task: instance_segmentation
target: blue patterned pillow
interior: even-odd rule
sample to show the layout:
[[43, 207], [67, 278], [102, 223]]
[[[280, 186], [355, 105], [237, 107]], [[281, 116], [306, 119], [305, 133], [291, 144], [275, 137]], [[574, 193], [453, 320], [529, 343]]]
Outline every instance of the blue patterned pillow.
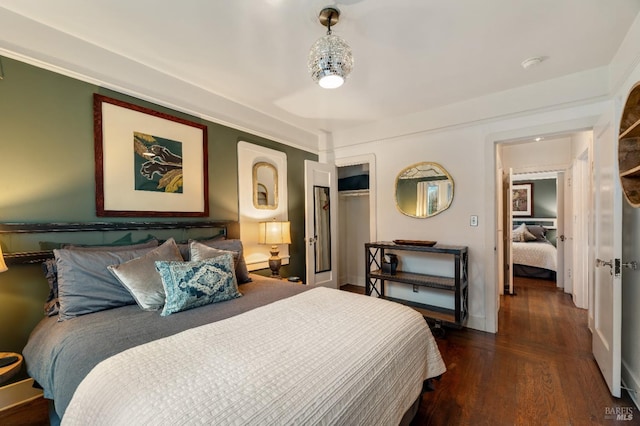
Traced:
[[233, 257], [229, 252], [219, 256], [199, 261], [180, 262], [172, 261], [156, 261], [155, 265], [161, 277], [166, 296], [166, 301], [160, 316], [166, 316], [173, 313], [217, 302], [233, 299], [242, 296], [239, 292], [235, 275]]

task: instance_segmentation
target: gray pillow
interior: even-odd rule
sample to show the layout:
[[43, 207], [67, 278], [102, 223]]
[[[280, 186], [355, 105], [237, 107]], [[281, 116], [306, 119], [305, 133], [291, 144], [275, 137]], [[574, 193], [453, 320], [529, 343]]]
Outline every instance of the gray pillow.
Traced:
[[85, 245], [63, 244], [61, 248], [66, 249], [78, 250], [93, 251], [113, 251], [132, 250], [142, 248], [149, 248], [158, 247], [159, 242], [156, 238], [152, 238], [144, 242], [126, 245]]
[[166, 301], [160, 316], [166, 316], [174, 313], [217, 302], [233, 299], [241, 296], [238, 287], [234, 271], [233, 258], [229, 252], [216, 257], [200, 261], [178, 262], [159, 261], [155, 263], [157, 269], [161, 277], [166, 296]]
[[114, 275], [131, 294], [139, 306], [145, 310], [158, 310], [165, 304], [165, 293], [163, 287], [161, 278], [155, 267], [155, 261], [184, 261], [174, 239], [170, 238], [166, 242], [142, 256], [123, 263], [108, 266], [108, 270]]
[[526, 242], [535, 241], [536, 237], [530, 232], [525, 224], [522, 224], [516, 228], [512, 232], [512, 240], [515, 242]]
[[207, 238], [190, 238], [187, 242], [178, 241], [177, 244], [182, 256], [185, 261], [190, 261], [190, 247], [189, 243], [192, 241], [196, 241], [201, 242], [199, 241], [216, 240], [224, 240], [225, 238], [223, 234], [218, 235], [206, 237]]
[[185, 261], [189, 261], [190, 259], [190, 253], [189, 244], [188, 242], [186, 243], [177, 243], [178, 248], [182, 256]]
[[548, 241], [546, 237], [547, 230], [544, 226], [536, 225], [528, 225], [526, 226], [527, 230], [531, 233], [535, 240], [535, 241], [539, 241], [543, 242]]
[[223, 254], [228, 253], [232, 254], [234, 263], [234, 270], [237, 263], [239, 259], [239, 251], [222, 250], [208, 246], [192, 239], [189, 244], [189, 259], [194, 261], [198, 261], [219, 256]]
[[[238, 253], [237, 261], [235, 263], [235, 272], [238, 284], [246, 283], [251, 281], [246, 263], [243, 254], [243, 248], [241, 240], [237, 239], [228, 239], [224, 240], [218, 239], [212, 239], [208, 240], [204, 240], [196, 241], [207, 246], [221, 250], [236, 252]], [[196, 240], [189, 240], [191, 242]]]
[[77, 316], [135, 303], [135, 301], [129, 292], [106, 268], [110, 265], [119, 264], [144, 255], [154, 248], [140, 248], [132, 250], [102, 251], [93, 251], [69, 249], [54, 249], [58, 278], [58, 295], [60, 307], [58, 321], [68, 320]]

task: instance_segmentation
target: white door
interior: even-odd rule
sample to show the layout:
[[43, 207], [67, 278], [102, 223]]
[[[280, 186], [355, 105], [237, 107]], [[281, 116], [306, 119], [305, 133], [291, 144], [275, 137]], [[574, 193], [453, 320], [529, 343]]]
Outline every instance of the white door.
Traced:
[[338, 267], [337, 244], [338, 201], [337, 186], [337, 173], [334, 165], [321, 163], [305, 160], [305, 217], [306, 273], [307, 285], [319, 285], [332, 288], [337, 288]]
[[575, 305], [580, 308], [588, 308], [589, 281], [593, 275], [589, 268], [589, 233], [592, 209], [590, 204], [591, 184], [592, 179], [589, 168], [589, 161], [588, 150], [586, 150], [575, 159], [572, 169], [573, 179], [573, 227], [571, 235], [572, 239], [567, 241], [571, 244], [573, 255], [573, 265], [572, 269], [573, 283], [572, 292]]
[[[505, 247], [506, 243], [505, 230], [505, 217], [506, 215], [504, 209], [506, 202], [504, 198], [505, 190], [504, 188], [505, 184], [505, 173], [502, 167], [498, 167], [496, 175], [497, 207], [497, 239], [496, 248], [498, 259], [499, 268], [498, 269], [498, 286], [499, 284], [498, 294], [504, 294], [504, 290], [507, 283], [505, 276], [506, 265], [508, 265], [505, 256]], [[498, 296], [497, 304], [499, 309], [500, 305], [500, 301]]]
[[621, 191], [617, 168], [617, 137], [616, 126], [613, 121], [613, 110], [602, 118], [594, 129], [594, 164], [595, 250], [596, 264], [593, 297], [593, 308], [589, 312], [592, 331], [592, 351], [604, 378], [613, 396], [620, 397], [621, 391], [620, 383], [621, 379], [621, 278], [620, 274], [622, 211]]
[[506, 231], [508, 246], [508, 274], [509, 294], [514, 295], [515, 293], [514, 282], [513, 259], [513, 244], [512, 246], [513, 238], [513, 169], [510, 167], [508, 178], [507, 197], [508, 201], [507, 216], [507, 227]]
[[556, 178], [556, 195], [557, 225], [556, 239], [557, 253], [557, 261], [556, 284], [557, 288], [565, 288], [565, 266], [566, 248], [564, 240], [561, 236], [565, 235], [566, 229], [564, 220], [565, 214], [565, 209], [571, 209], [565, 202], [568, 195], [565, 191], [565, 172], [558, 172]]
[[[574, 160], [571, 166], [565, 174], [565, 196], [564, 225], [562, 233], [558, 232], [558, 246], [561, 239], [564, 246], [564, 269], [562, 273], [564, 277], [564, 292], [574, 295], [574, 283], [579, 283], [581, 279], [587, 280], [587, 277], [577, 277], [580, 273], [576, 266], [581, 253], [586, 253], [588, 247], [582, 248], [576, 245], [578, 240], [576, 240], [577, 228], [577, 218], [583, 215], [582, 209], [578, 202], [580, 199], [577, 195], [578, 188], [582, 186], [580, 182], [580, 176], [577, 172], [576, 160]], [[591, 209], [588, 205], [584, 208]], [[562, 272], [559, 268], [558, 275]], [[587, 308], [586, 304], [583, 308]]]

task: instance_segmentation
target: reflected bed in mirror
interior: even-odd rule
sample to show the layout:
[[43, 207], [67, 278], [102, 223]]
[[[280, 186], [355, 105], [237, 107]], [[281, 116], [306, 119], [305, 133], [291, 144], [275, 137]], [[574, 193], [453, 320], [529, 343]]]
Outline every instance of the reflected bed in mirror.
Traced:
[[422, 162], [410, 166], [402, 170], [397, 176], [395, 189], [396, 205], [399, 211], [406, 215], [417, 218], [425, 218], [437, 215], [448, 208], [453, 200], [454, 188], [453, 179], [441, 165], [431, 162]]
[[253, 203], [255, 208], [260, 209], [276, 210], [278, 206], [278, 173], [276, 167], [270, 163], [266, 162], [257, 162], [253, 167]]

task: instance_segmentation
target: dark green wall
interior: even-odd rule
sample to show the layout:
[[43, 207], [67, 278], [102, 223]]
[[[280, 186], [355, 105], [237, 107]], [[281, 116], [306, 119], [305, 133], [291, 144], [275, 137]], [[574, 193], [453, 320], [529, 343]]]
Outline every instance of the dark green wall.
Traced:
[[538, 179], [540, 180], [526, 181], [514, 181], [514, 184], [523, 183], [532, 183], [533, 203], [533, 212], [532, 216], [536, 218], [557, 218], [557, 192], [556, 179]]
[[[0, 82], [0, 222], [51, 222], [132, 221], [128, 219], [97, 218], [95, 211], [93, 112], [93, 94], [98, 93], [208, 125], [209, 200], [210, 216], [194, 220], [238, 220], [238, 187], [237, 142], [242, 140], [284, 152], [287, 156], [289, 217], [294, 241], [290, 246], [291, 265], [283, 267], [283, 274], [304, 276], [304, 159], [317, 160], [317, 155], [266, 139], [165, 108], [17, 61], [2, 57], [5, 76]], [[0, 351], [21, 351], [29, 332], [41, 317], [43, 303], [49, 288], [37, 266], [12, 266], [8, 272], [0, 274]], [[0, 243], [3, 251], [22, 251], [23, 243], [18, 236], [0, 235]]]
[[534, 186], [533, 190], [534, 196], [534, 216], [538, 218], [550, 218], [548, 217], [557, 218], [557, 194], [556, 179], [542, 179], [533, 181]]

